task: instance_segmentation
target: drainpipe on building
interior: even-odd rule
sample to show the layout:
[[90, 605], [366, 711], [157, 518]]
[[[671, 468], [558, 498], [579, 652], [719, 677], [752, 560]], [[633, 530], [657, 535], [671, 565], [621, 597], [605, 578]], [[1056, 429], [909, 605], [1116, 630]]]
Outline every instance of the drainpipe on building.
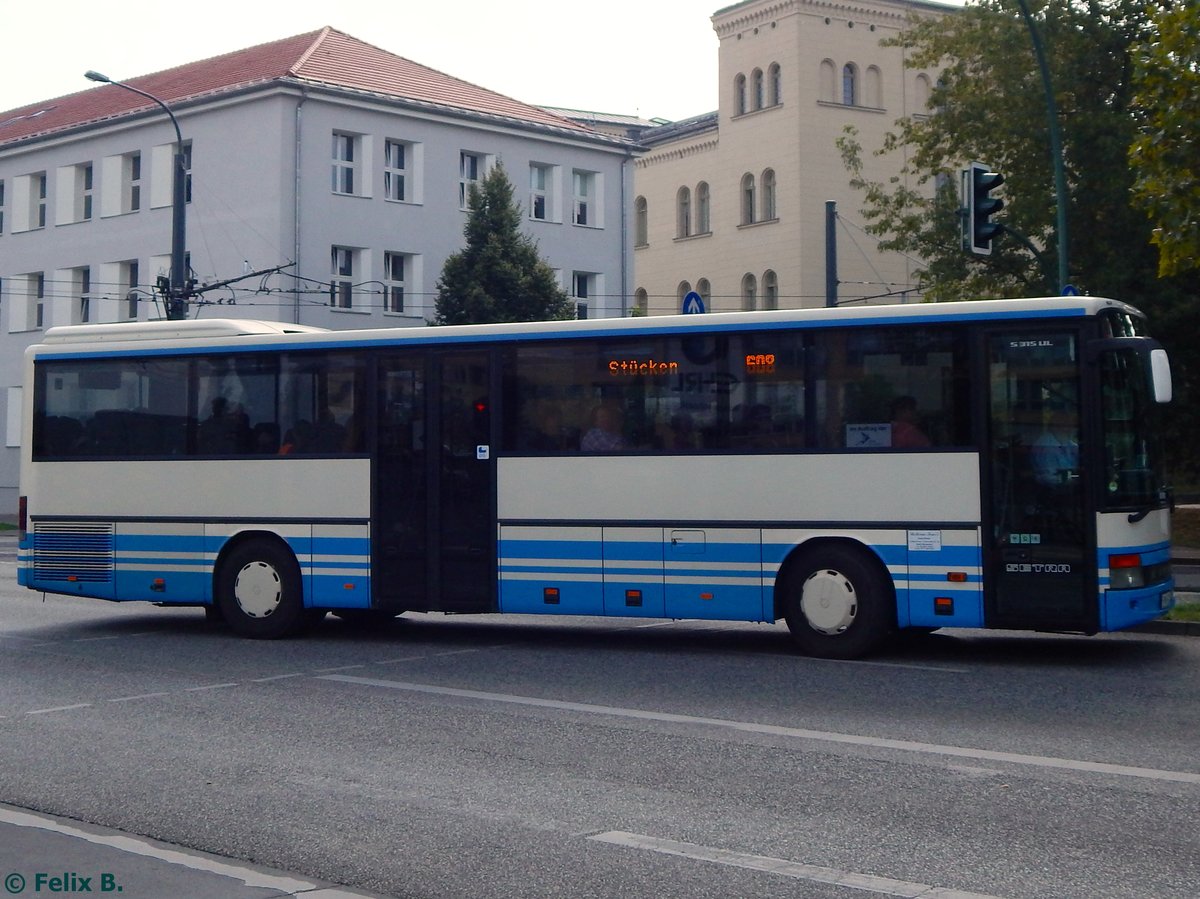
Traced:
[[[303, 269], [301, 262], [301, 189], [302, 179], [301, 166], [302, 108], [308, 97], [308, 91], [303, 88], [295, 112], [294, 169], [294, 246], [293, 255], [296, 275], [302, 275]], [[301, 324], [301, 304], [298, 280], [294, 289], [293, 324]]]
[[629, 313], [629, 280], [627, 244], [628, 219], [627, 212], [626, 172], [631, 156], [628, 152], [622, 162], [621, 171], [622, 176], [621, 181], [620, 199], [621, 205], [621, 231], [620, 235], [621, 245], [620, 251], [621, 257], [621, 318], [627, 317]]

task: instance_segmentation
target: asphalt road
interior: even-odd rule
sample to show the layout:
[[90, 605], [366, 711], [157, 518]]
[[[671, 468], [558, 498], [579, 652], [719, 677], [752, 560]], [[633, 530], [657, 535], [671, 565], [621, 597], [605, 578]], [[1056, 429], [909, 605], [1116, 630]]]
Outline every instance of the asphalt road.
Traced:
[[1088, 638], [954, 631], [902, 644], [869, 661], [837, 664], [794, 655], [783, 627], [645, 621], [409, 616], [382, 632], [356, 633], [332, 619], [305, 640], [248, 642], [206, 625], [200, 612], [41, 596], [15, 587], [0, 560], [0, 803], [0, 874], [110, 873], [125, 897], [168, 896], [171, 873], [143, 880], [145, 853], [93, 861], [77, 838], [31, 858], [29, 832], [10, 819], [31, 812], [88, 834], [124, 833], [162, 853], [176, 851], [211, 865], [178, 873], [250, 872], [228, 896], [317, 895], [331, 885], [386, 896], [852, 897], [937, 895], [944, 897], [1193, 897], [1200, 882], [1200, 639], [1141, 633]]

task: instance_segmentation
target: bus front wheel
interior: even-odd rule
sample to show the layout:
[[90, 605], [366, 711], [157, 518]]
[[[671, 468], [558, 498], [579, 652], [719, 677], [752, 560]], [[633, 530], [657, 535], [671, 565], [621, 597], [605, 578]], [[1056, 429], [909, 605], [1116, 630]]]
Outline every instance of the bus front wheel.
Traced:
[[787, 576], [784, 613], [792, 638], [801, 651], [812, 656], [835, 659], [853, 659], [869, 654], [885, 640], [892, 628], [894, 599], [892, 587], [878, 562], [861, 551], [844, 545], [831, 545], [805, 554], [792, 567]]
[[236, 633], [252, 638], [271, 639], [291, 635], [301, 630], [305, 622], [300, 572], [292, 553], [281, 545], [265, 540], [255, 540], [234, 548], [220, 566], [217, 588], [217, 602], [225, 619]]

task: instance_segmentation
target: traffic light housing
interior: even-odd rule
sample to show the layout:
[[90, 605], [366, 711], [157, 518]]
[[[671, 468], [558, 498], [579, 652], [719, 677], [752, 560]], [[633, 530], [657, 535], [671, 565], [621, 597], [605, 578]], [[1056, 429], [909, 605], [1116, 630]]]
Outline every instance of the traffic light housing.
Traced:
[[992, 251], [992, 241], [1003, 229], [1004, 225], [991, 221], [991, 217], [1005, 206], [1003, 201], [989, 194], [1005, 182], [1002, 174], [992, 171], [990, 166], [974, 161], [964, 175], [964, 192], [966, 196], [966, 213], [964, 225], [964, 247], [976, 255], [990, 255]]

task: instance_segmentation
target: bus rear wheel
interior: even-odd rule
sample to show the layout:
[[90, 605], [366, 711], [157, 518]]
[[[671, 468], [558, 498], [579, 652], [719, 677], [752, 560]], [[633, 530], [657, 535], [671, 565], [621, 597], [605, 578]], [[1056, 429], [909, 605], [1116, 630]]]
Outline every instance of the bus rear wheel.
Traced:
[[785, 587], [784, 613], [793, 640], [803, 653], [821, 658], [850, 659], [862, 657], [879, 647], [892, 629], [894, 600], [892, 588], [876, 560], [867, 556], [865, 551], [842, 545], [831, 545], [804, 554], [789, 571]]
[[306, 622], [299, 568], [291, 552], [281, 545], [265, 540], [255, 540], [234, 548], [220, 566], [217, 585], [217, 602], [224, 617], [233, 630], [240, 635], [254, 638], [271, 639], [287, 636], [300, 631]]

